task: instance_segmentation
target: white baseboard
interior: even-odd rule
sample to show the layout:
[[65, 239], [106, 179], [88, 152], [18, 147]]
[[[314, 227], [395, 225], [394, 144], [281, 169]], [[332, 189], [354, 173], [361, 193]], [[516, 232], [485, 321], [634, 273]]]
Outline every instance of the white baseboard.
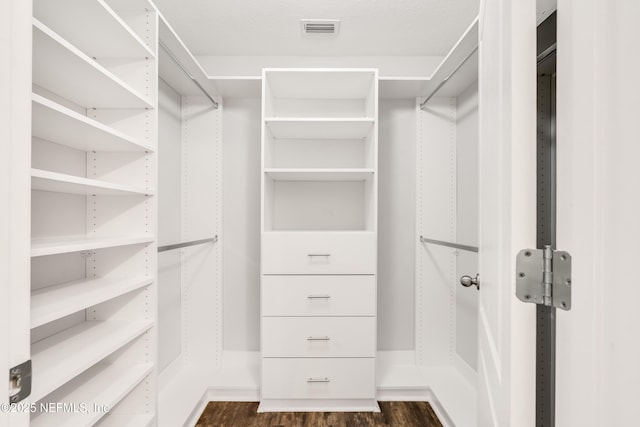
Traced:
[[265, 399], [260, 402], [258, 409], [258, 413], [267, 412], [312, 412], [316, 411], [329, 412], [381, 412], [376, 399], [315, 399], [311, 400], [299, 399]]
[[242, 402], [258, 402], [260, 399], [260, 391], [258, 386], [253, 387], [210, 387], [207, 391], [207, 401], [219, 401]]
[[184, 427], [195, 427], [200, 417], [204, 411], [210, 400], [206, 398], [206, 394], [205, 392], [200, 400], [199, 400], [184, 424]]

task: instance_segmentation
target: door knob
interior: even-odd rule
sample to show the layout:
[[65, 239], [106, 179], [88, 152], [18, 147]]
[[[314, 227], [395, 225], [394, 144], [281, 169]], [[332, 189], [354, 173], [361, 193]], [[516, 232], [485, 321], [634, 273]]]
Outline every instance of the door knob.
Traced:
[[479, 274], [476, 274], [475, 278], [473, 278], [467, 275], [462, 276], [460, 279], [460, 284], [465, 287], [468, 287], [475, 286], [479, 291], [480, 287], [480, 279]]

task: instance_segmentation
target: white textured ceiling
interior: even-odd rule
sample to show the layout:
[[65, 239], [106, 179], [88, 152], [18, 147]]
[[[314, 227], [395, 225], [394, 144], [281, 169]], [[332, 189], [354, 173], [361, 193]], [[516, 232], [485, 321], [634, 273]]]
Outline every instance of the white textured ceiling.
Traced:
[[[439, 56], [447, 53], [478, 13], [479, 0], [154, 0], [155, 4], [192, 52], [197, 55], [225, 55], [251, 56], [255, 55], [292, 56], [304, 55], [321, 56], [330, 55], [345, 56], [428, 55]], [[321, 19], [341, 19], [340, 33], [337, 37], [315, 36], [302, 36], [299, 23], [302, 18]]]

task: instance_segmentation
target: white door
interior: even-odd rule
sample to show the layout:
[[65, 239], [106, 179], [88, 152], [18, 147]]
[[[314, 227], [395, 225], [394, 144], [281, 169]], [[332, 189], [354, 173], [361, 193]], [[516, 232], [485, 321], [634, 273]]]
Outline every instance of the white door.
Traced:
[[638, 124], [640, 120], [640, 28], [637, 23], [640, 12], [640, 3], [636, 0], [558, 0], [557, 119], [558, 205], [557, 238], [558, 248], [572, 253], [572, 311], [557, 313], [557, 332], [556, 425], [564, 427], [619, 426], [638, 425], [638, 405], [640, 393], [640, 285], [637, 279], [640, 256], [640, 128]]
[[480, 283], [478, 325], [478, 426], [515, 426], [522, 427], [533, 426], [535, 421], [535, 306], [519, 302], [515, 296], [515, 257], [520, 248], [535, 248], [536, 216], [536, 53], [536, 0], [482, 0], [480, 14], [479, 105], [480, 138], [479, 155], [480, 190], [479, 195], [479, 265]]
[[29, 359], [30, 348], [29, 307], [30, 284], [29, 279], [30, 243], [30, 142], [31, 40], [31, 3], [20, 0], [3, 1], [0, 11], [0, 56], [2, 63], [0, 71], [0, 146], [0, 368], [3, 385], [0, 389], [0, 427], [23, 427], [28, 425], [29, 411], [11, 412], [7, 406], [9, 401], [8, 380], [9, 369]]

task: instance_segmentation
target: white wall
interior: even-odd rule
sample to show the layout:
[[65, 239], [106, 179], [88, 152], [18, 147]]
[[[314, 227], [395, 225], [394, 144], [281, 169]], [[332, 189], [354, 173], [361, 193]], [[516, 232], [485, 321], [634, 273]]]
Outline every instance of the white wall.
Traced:
[[[478, 118], [478, 86], [476, 82], [460, 94], [457, 99], [457, 125], [456, 172], [457, 180], [456, 213], [457, 220], [456, 229], [458, 243], [474, 246], [478, 247], [478, 141], [479, 137]], [[478, 292], [475, 287], [467, 288], [456, 286], [456, 353], [467, 365], [477, 372], [477, 336]], [[457, 278], [467, 274], [473, 278], [478, 271], [477, 254], [472, 252], [460, 250], [457, 256]]]
[[379, 166], [378, 259], [378, 350], [414, 350], [414, 280], [415, 220], [415, 142], [416, 134], [415, 99], [400, 99], [396, 100], [379, 100]]
[[[182, 151], [181, 128], [181, 96], [160, 79], [158, 97], [158, 167], [160, 172], [158, 176], [158, 246], [180, 242], [182, 218]], [[182, 348], [181, 260], [180, 251], [176, 250], [159, 253], [158, 258], [158, 367], [160, 372], [181, 354]]]
[[224, 130], [223, 217], [224, 254], [223, 259], [224, 337], [223, 346], [224, 350], [259, 350], [259, 316], [260, 248], [260, 137], [261, 103], [259, 99], [226, 99], [223, 115]]

